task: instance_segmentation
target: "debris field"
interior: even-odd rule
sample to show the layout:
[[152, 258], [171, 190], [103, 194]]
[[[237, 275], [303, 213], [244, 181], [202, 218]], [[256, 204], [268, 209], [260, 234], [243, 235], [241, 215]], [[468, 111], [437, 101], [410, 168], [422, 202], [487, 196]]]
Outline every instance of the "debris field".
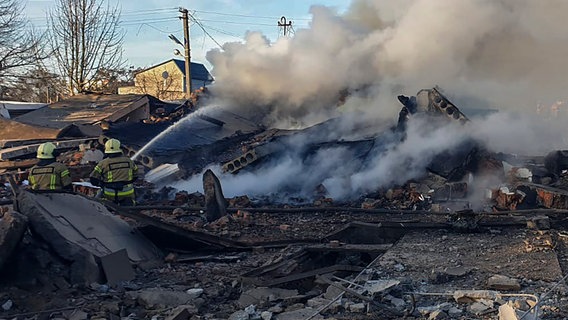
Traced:
[[[293, 154], [308, 164], [328, 149], [341, 148], [352, 156], [354, 167], [364, 168], [378, 155], [394, 150], [408, 139], [408, 129], [416, 119], [432, 117], [431, 124], [448, 123], [459, 127], [476, 125], [437, 88], [420, 90], [415, 97], [398, 96], [403, 106], [397, 122], [389, 128], [360, 125], [349, 141], [332, 134], [339, 120], [333, 119], [304, 129], [286, 130], [265, 127], [246, 117], [226, 110], [194, 115], [196, 106], [167, 104], [148, 96], [124, 98], [120, 103], [103, 106], [94, 119], [49, 127], [50, 117], [61, 109], [48, 106], [23, 116], [21, 124], [38, 127], [37, 137], [3, 140], [0, 155], [0, 269], [0, 319], [264, 319], [567, 319], [568, 311], [568, 152], [554, 149], [543, 155], [520, 155], [491, 152], [476, 140], [467, 140], [431, 156], [423, 170], [406, 181], [393, 181], [351, 197], [334, 199], [331, 184], [301, 176], [297, 185], [287, 185], [280, 194], [226, 196], [225, 179], [258, 172], [290, 156], [291, 141], [309, 141]], [[122, 206], [92, 198], [98, 190], [85, 179], [94, 166], [81, 163], [80, 145], [110, 138], [122, 139], [126, 152], [146, 171], [145, 179], [137, 182], [138, 205]], [[75, 179], [73, 192], [31, 192], [27, 187], [27, 170], [35, 163], [33, 155], [42, 141], [56, 141], [63, 152], [58, 159], [68, 165]], [[196, 119], [177, 149], [172, 149], [176, 138], [156, 149], [145, 146], [175, 122], [192, 117]], [[201, 191], [176, 189], [186, 181], [201, 181]], [[139, 110], [131, 123], [126, 110]], [[480, 185], [478, 177], [496, 178]], [[407, 170], [401, 158], [401, 172]], [[82, 102], [76, 97], [77, 111]], [[92, 97], [82, 98], [90, 105]]]

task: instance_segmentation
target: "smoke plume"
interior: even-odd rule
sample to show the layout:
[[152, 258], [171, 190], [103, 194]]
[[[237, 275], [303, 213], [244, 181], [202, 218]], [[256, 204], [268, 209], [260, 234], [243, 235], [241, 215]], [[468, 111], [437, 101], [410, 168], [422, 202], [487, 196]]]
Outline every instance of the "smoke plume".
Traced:
[[335, 109], [339, 93], [344, 89], [356, 94], [358, 90], [369, 89], [372, 94], [367, 97], [367, 107], [383, 117], [391, 117], [396, 114], [398, 105], [392, 103], [393, 94], [404, 92], [414, 93], [420, 89], [437, 85], [457, 96], [473, 96], [484, 100], [493, 108], [534, 111], [538, 100], [548, 105], [559, 99], [565, 99], [563, 93], [568, 84], [568, 66], [565, 62], [568, 50], [563, 13], [568, 7], [567, 1], [498, 0], [413, 0], [401, 1], [379, 0], [354, 0], [347, 14], [339, 15], [330, 8], [315, 6], [311, 8], [312, 20], [309, 29], [298, 30], [293, 38], [282, 38], [272, 43], [260, 33], [253, 32], [248, 34], [244, 43], [226, 43], [221, 50], [210, 51], [206, 57], [213, 65], [219, 93], [243, 106], [264, 106], [270, 115], [269, 120], [275, 121], [292, 116], [296, 118], [318, 112], [326, 113]]
[[[211, 50], [207, 56], [212, 65], [216, 83], [212, 90], [216, 96], [231, 102], [231, 106], [244, 114], [262, 114], [265, 125], [282, 128], [303, 127], [352, 111], [357, 115], [343, 116], [336, 133], [339, 137], [350, 134], [361, 125], [353, 119], [388, 119], [392, 123], [401, 107], [395, 97], [399, 94], [413, 95], [420, 89], [440, 86], [467, 113], [467, 108], [489, 107], [501, 111], [485, 118], [477, 118], [466, 126], [451, 124], [435, 124], [418, 118], [409, 122], [406, 140], [377, 138], [376, 144], [383, 144], [365, 163], [359, 163], [347, 149], [340, 147], [321, 149], [308, 160], [293, 152], [273, 161], [265, 163], [253, 173], [220, 176], [227, 195], [250, 194], [255, 195], [292, 189], [305, 196], [319, 183], [323, 182], [331, 196], [338, 198], [350, 198], [389, 184], [402, 183], [423, 173], [430, 160], [438, 153], [454, 148], [467, 139], [473, 138], [484, 143], [490, 151], [540, 155], [554, 149], [567, 147], [566, 138], [561, 130], [564, 113], [562, 106], [558, 115], [548, 110], [552, 103], [566, 98], [563, 93], [568, 85], [568, 66], [565, 62], [568, 50], [563, 13], [568, 9], [568, 2], [520, 0], [354, 0], [346, 13], [341, 14], [322, 6], [312, 6], [310, 28], [298, 30], [293, 38], [282, 38], [273, 43], [260, 33], [250, 32], [243, 43], [226, 43], [221, 50]], [[175, 186], [189, 191], [200, 190], [200, 176]], [[290, 150], [303, 149], [310, 141], [290, 140]], [[535, 114], [537, 103], [543, 104], [539, 114]]]

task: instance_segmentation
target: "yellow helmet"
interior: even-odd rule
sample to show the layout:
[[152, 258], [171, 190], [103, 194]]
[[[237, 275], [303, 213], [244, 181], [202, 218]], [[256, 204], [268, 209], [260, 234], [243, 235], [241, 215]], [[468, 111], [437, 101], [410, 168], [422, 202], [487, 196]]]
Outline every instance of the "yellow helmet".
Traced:
[[108, 154], [118, 153], [122, 153], [120, 140], [115, 139], [110, 139], [106, 141], [105, 146], [105, 153]]
[[37, 150], [37, 156], [35, 156], [39, 159], [53, 159], [55, 158], [54, 153], [54, 149], [55, 151], [56, 147], [53, 143], [49, 142], [40, 145]]

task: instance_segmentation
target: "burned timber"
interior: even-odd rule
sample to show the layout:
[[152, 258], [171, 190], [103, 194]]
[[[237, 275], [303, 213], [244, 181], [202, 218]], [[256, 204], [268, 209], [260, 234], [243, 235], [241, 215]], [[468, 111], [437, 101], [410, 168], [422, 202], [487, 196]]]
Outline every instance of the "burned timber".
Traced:
[[[332, 180], [324, 174], [313, 180], [309, 172], [282, 186], [280, 195], [249, 196], [242, 194], [227, 196], [226, 180], [262, 171], [290, 158], [310, 168], [332, 149], [350, 157], [345, 166], [361, 172], [409, 141], [411, 122], [424, 120], [431, 126], [455, 125], [459, 129], [477, 125], [437, 88], [418, 91], [417, 95], [397, 97], [402, 106], [397, 123], [378, 127], [361, 120], [347, 137], [339, 129], [342, 119], [332, 119], [304, 129], [286, 130], [265, 127], [251, 118], [220, 108], [205, 113], [188, 104], [171, 105], [147, 96], [124, 97], [121, 105], [91, 96], [74, 99], [74, 110], [50, 105], [2, 128], [33, 127], [29, 137], [11, 137], [0, 151], [3, 184], [0, 228], [1, 318], [130, 319], [444, 319], [562, 319], [567, 317], [566, 280], [568, 273], [568, 159], [566, 151], [553, 149], [546, 155], [524, 156], [491, 152], [475, 139], [461, 139], [458, 143], [436, 149], [413, 177], [406, 180], [410, 158], [400, 156], [398, 171], [392, 172], [387, 182], [371, 189], [359, 186], [357, 198], [334, 190], [358, 179]], [[138, 181], [139, 201], [136, 206], [120, 206], [91, 198], [97, 189], [83, 180], [93, 167], [79, 162], [78, 145], [110, 138], [122, 140], [126, 151], [146, 170], [145, 181]], [[25, 185], [27, 170], [36, 161], [31, 156], [42, 141], [56, 141], [64, 152], [61, 156], [76, 177], [74, 192], [30, 192]], [[146, 144], [177, 121], [193, 119], [182, 140], [166, 136], [159, 147], [143, 149]], [[94, 117], [85, 117], [80, 104], [101, 104]], [[197, 181], [203, 193], [179, 189], [186, 181]], [[64, 111], [66, 119], [82, 118], [80, 122], [49, 122]], [[479, 177], [495, 177], [479, 185]]]

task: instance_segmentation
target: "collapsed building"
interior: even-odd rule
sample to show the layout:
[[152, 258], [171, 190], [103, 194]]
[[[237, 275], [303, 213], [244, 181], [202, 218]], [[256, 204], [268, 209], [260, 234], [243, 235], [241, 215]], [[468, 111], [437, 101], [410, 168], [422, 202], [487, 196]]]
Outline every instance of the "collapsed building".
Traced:
[[[2, 211], [0, 268], [4, 265], [1, 302], [5, 318], [47, 315], [62, 318], [141, 318], [164, 317], [171, 319], [440, 319], [444, 318], [557, 319], [566, 317], [565, 281], [568, 269], [565, 174], [565, 151], [554, 151], [546, 156], [520, 156], [490, 152], [476, 139], [462, 139], [427, 156], [418, 171], [406, 174], [415, 158], [397, 157], [399, 170], [374, 187], [357, 189], [357, 194], [335, 199], [331, 189], [357, 179], [347, 171], [338, 172], [348, 178], [335, 180], [329, 175], [300, 176], [279, 186], [284, 197], [235, 195], [226, 198], [223, 190], [230, 177], [247, 176], [292, 158], [310, 168], [322, 167], [321, 157], [339, 156], [332, 163], [362, 172], [410, 139], [411, 122], [423, 118], [433, 127], [451, 123], [459, 128], [475, 124], [437, 88], [419, 91], [415, 97], [398, 96], [402, 106], [397, 123], [381, 125], [362, 119], [346, 129], [340, 117], [300, 130], [267, 128], [242, 115], [221, 108], [199, 109], [172, 126], [170, 122], [116, 121], [101, 133], [125, 141], [126, 151], [148, 169], [146, 180], [156, 185], [141, 185], [140, 206], [120, 208], [110, 203], [100, 203], [79, 194], [57, 193], [53, 194], [31, 193], [12, 181], [4, 194], [16, 202]], [[180, 188], [197, 179], [203, 193]], [[476, 183], [483, 175], [497, 178], [487, 183]], [[344, 164], [340, 155], [347, 155], [350, 161]], [[39, 287], [45, 294], [32, 293]], [[216, 178], [210, 167], [218, 168]]]

